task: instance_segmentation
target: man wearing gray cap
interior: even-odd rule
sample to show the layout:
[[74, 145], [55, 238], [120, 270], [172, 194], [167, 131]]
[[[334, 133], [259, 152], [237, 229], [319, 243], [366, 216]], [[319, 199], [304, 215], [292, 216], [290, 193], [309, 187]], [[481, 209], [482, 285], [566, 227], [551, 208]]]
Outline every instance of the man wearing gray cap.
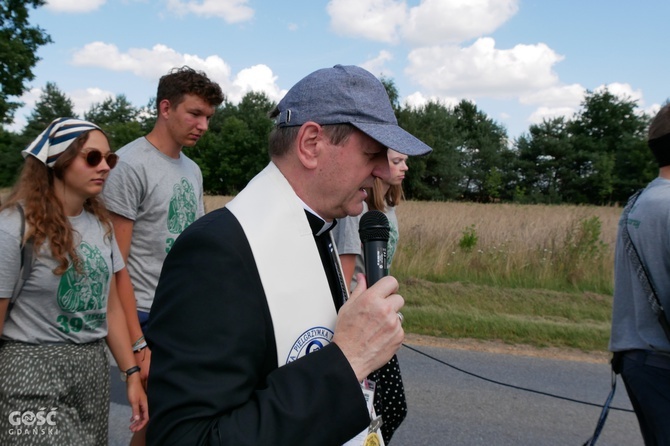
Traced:
[[615, 280], [610, 349], [614, 353], [612, 363], [614, 371], [621, 374], [640, 426], [645, 445], [670, 445], [670, 424], [667, 419], [670, 412], [670, 327], [667, 311], [670, 306], [670, 105], [665, 105], [651, 122], [648, 137], [648, 144], [659, 166], [659, 175], [638, 194], [632, 196], [620, 218], [615, 257]]
[[363, 276], [351, 297], [343, 286], [330, 231], [338, 218], [361, 213], [365, 196], [374, 179], [388, 169], [387, 147], [408, 155], [428, 154], [432, 149], [399, 127], [385, 89], [371, 73], [355, 66], [336, 66], [309, 74], [288, 92], [271, 114], [276, 123], [269, 140], [270, 163], [226, 207], [207, 214], [187, 228], [176, 241], [164, 264], [145, 336], [153, 353], [148, 388], [150, 416], [147, 438], [149, 444], [276, 445], [326, 445], [361, 444], [372, 434], [380, 444], [379, 419], [371, 403], [375, 385], [366, 377], [387, 364], [405, 339], [399, 312], [404, 303], [394, 277], [384, 277], [368, 289]]

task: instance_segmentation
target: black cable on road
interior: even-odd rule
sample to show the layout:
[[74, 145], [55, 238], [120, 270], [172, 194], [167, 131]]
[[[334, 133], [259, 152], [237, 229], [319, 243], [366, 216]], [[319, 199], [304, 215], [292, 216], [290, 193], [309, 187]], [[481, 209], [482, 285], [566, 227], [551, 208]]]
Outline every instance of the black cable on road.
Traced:
[[[554, 398], [576, 403], [602, 408], [604, 407], [604, 405], [588, 402], [536, 390], [522, 387], [487, 378], [465, 370], [448, 363], [422, 351], [403, 343], [403, 346], [430, 359], [460, 372], [479, 379], [495, 384], [515, 389], [529, 392]], [[630, 409], [611, 406], [608, 409], [631, 413], [635, 412]]]

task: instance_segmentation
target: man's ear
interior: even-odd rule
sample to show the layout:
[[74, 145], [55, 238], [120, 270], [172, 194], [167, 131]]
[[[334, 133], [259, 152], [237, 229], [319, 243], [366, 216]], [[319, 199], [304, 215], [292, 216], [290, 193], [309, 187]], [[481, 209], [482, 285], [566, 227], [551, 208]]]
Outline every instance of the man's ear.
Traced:
[[159, 115], [164, 115], [162, 116], [167, 117], [171, 109], [171, 104], [169, 100], [165, 99], [164, 99], [159, 103], [158, 110]]
[[321, 126], [313, 122], [309, 121], [301, 126], [296, 142], [296, 149], [299, 160], [304, 167], [308, 169], [315, 169], [317, 166], [317, 160], [320, 154], [324, 137]]

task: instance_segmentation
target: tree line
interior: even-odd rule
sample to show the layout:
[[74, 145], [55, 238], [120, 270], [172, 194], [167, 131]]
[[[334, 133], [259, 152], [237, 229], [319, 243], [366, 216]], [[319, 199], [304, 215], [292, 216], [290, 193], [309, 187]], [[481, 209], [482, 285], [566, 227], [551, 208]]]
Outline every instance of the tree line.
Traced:
[[[407, 199], [439, 201], [454, 200], [489, 202], [596, 204], [623, 203], [632, 193], [656, 176], [657, 169], [646, 143], [646, 132], [651, 117], [639, 111], [634, 100], [618, 97], [606, 90], [586, 93], [580, 111], [571, 118], [555, 118], [530, 126], [529, 131], [510, 142], [505, 128], [490, 118], [472, 102], [464, 100], [452, 107], [434, 101], [420, 107], [400, 106], [394, 80], [382, 78], [396, 113], [399, 125], [433, 147], [433, 152], [425, 157], [410, 157], [410, 170], [403, 185]], [[225, 100], [210, 121], [209, 130], [194, 147], [184, 150], [202, 169], [206, 193], [219, 195], [234, 195], [268, 163], [267, 137], [273, 125], [267, 114], [275, 105], [263, 92], [248, 92], [237, 105]], [[56, 117], [66, 116], [77, 117], [73, 102], [53, 83], [48, 82], [20, 134], [0, 129], [0, 187], [12, 186], [22, 163], [20, 152]], [[122, 94], [91, 106], [82, 117], [99, 125], [106, 131], [115, 150], [150, 131], [155, 119], [155, 99], [151, 99], [146, 106], [135, 107]]]

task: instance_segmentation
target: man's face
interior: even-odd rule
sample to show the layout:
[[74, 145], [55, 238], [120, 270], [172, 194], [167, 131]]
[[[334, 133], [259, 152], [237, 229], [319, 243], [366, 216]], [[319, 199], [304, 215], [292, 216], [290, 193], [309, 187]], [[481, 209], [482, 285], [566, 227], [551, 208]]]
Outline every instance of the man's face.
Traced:
[[329, 142], [325, 143], [324, 162], [320, 163], [319, 172], [322, 199], [319, 205], [319, 209], [315, 209], [322, 217], [328, 220], [344, 217], [348, 215], [359, 215], [363, 210], [363, 202], [368, 194], [364, 188], [372, 187], [375, 177], [388, 176], [389, 166], [386, 153], [386, 148], [360, 131], [355, 130], [342, 145], [337, 146]]
[[193, 147], [202, 136], [208, 128], [209, 119], [214, 115], [215, 108], [197, 95], [190, 94], [186, 94], [182, 102], [175, 107], [170, 109], [168, 121], [169, 130], [172, 137], [179, 145], [186, 147]]

